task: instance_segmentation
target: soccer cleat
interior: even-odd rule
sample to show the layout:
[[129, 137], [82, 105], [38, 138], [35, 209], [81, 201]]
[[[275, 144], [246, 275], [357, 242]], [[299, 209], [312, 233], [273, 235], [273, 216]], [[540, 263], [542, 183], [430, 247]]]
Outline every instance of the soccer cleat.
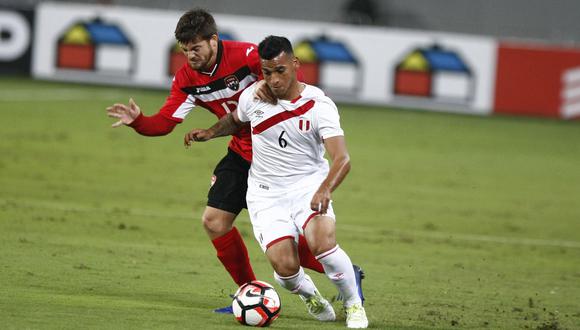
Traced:
[[[358, 294], [361, 300], [361, 303], [364, 305], [365, 298], [362, 289], [362, 281], [365, 277], [365, 274], [363, 270], [357, 265], [353, 264], [353, 268], [355, 275], [355, 279], [357, 286]], [[340, 292], [339, 292], [335, 299], [332, 300], [334, 301], [343, 301], [343, 298]]]
[[[214, 309], [215, 314], [216, 313], [223, 314], [233, 314], [233, 310], [232, 305], [231, 305], [221, 308]], [[233, 300], [234, 296], [233, 294], [232, 294], [229, 295]]]
[[364, 305], [365, 298], [362, 289], [362, 281], [365, 277], [365, 274], [363, 270], [358, 266], [353, 264], [353, 268], [355, 273], [355, 277], [357, 285], [358, 291], [359, 296], [361, 300], [361, 304]]
[[301, 294], [300, 297], [305, 303], [310, 314], [320, 321], [335, 321], [336, 317], [334, 310], [331, 304], [316, 290], [314, 295], [308, 298], [303, 297]]
[[214, 310], [215, 313], [226, 314], [233, 314], [233, 309], [231, 305], [221, 308], [219, 308]]
[[368, 328], [368, 321], [364, 307], [360, 304], [355, 304], [349, 307], [346, 307], [346, 322], [347, 328]]

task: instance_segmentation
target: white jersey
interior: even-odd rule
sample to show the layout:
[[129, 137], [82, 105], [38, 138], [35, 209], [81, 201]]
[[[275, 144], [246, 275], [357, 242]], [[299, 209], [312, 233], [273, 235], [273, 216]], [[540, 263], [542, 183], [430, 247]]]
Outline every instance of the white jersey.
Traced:
[[256, 187], [266, 191], [272, 190], [291, 189], [297, 186], [318, 185], [326, 178], [329, 168], [328, 162], [324, 157], [325, 150], [323, 143], [324, 139], [345, 135], [340, 126], [338, 110], [333, 101], [329, 98], [318, 88], [310, 85], [306, 85], [299, 98], [291, 101], [283, 100], [278, 100], [278, 104], [274, 105], [254, 99], [255, 84], [246, 89], [240, 96], [237, 112], [239, 119], [243, 122], [250, 122], [251, 127], [253, 156], [248, 181], [249, 185], [248, 190]]

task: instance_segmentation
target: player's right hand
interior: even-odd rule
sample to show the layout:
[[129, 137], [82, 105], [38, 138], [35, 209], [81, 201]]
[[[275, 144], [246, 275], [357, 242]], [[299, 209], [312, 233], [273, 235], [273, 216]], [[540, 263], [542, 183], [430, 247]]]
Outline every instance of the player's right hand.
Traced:
[[331, 193], [329, 188], [323, 185], [322, 184], [312, 197], [311, 204], [311, 210], [317, 212], [318, 212], [322, 215], [326, 214], [331, 200]]
[[129, 125], [140, 115], [141, 111], [139, 107], [131, 97], [129, 100], [129, 105], [121, 104], [117, 103], [111, 106], [106, 108], [108, 117], [120, 119], [118, 121], [112, 124], [112, 127], [118, 127], [122, 125]]
[[194, 141], [199, 142], [203, 142], [208, 140], [211, 139], [211, 135], [209, 130], [205, 129], [194, 129], [184, 135], [184, 145], [186, 148], [191, 146], [191, 142]]

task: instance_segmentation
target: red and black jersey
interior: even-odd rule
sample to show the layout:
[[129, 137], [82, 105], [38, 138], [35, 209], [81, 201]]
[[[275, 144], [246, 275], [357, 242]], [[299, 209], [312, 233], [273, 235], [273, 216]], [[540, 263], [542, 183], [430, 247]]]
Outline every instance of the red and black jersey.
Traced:
[[[170, 93], [165, 103], [156, 115], [149, 117], [140, 115], [130, 126], [142, 135], [164, 135], [170, 133], [177, 123], [181, 123], [193, 108], [197, 105], [205, 108], [220, 118], [228, 113], [236, 110], [239, 97], [243, 90], [255, 82], [261, 75], [261, 69], [257, 46], [251, 43], [219, 40], [216, 64], [211, 72], [206, 73], [193, 70], [187, 62], [178, 70], [174, 78]], [[233, 135], [228, 147], [250, 162], [252, 157], [251, 144], [251, 137], [249, 129], [245, 128]]]

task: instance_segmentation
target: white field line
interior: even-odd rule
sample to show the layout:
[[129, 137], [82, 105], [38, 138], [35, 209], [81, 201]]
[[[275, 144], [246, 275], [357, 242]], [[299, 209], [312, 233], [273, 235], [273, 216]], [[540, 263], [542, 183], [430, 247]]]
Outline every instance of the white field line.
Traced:
[[[92, 207], [83, 205], [39, 200], [7, 199], [0, 199], [0, 206], [8, 206], [13, 205], [18, 207], [39, 208], [53, 210], [83, 213], [93, 213], [110, 214], [147, 217], [167, 219], [173, 219], [196, 220], [201, 219], [201, 215], [197, 214], [180, 212], [160, 211], [148, 209], [117, 208], [115, 207]], [[392, 236], [403, 235], [412, 237], [442, 240], [474, 242], [528, 246], [545, 247], [576, 248], [580, 249], [580, 242], [576, 241], [524, 238], [484, 235], [462, 234], [439, 232], [401, 230], [388, 228], [381, 231], [388, 233]], [[378, 228], [370, 228], [346, 224], [339, 225], [342, 229], [346, 229], [350, 231], [366, 233], [371, 232], [376, 232]], [[241, 216], [238, 221], [249, 221], [246, 216]]]
[[62, 101], [95, 100], [125, 101], [128, 96], [119, 91], [112, 90], [90, 91], [75, 89], [60, 88], [58, 89], [33, 90], [27, 89], [8, 89], [0, 90], [0, 102], [29, 102]]

